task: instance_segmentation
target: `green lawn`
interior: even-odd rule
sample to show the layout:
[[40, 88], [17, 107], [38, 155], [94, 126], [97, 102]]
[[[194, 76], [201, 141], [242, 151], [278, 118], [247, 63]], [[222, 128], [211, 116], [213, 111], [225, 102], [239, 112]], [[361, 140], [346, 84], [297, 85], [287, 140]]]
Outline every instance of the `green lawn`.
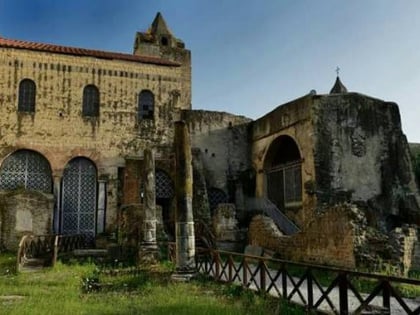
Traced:
[[[220, 285], [202, 278], [186, 283], [173, 282], [169, 279], [172, 272], [172, 266], [167, 263], [148, 270], [143, 270], [135, 275], [128, 275], [110, 276], [99, 271], [93, 263], [65, 265], [59, 262], [55, 267], [38, 272], [16, 274], [14, 270], [15, 260], [14, 255], [0, 254], [0, 314], [72, 314], [195, 314], [203, 315], [210, 314], [305, 314], [302, 310], [296, 307], [282, 303], [277, 299], [257, 295], [236, 285]], [[96, 283], [100, 284], [98, 289]]]

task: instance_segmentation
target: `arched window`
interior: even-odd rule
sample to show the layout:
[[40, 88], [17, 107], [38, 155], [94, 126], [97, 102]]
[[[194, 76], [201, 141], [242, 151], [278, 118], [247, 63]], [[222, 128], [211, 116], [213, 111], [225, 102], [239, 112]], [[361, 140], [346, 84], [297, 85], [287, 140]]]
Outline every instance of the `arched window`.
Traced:
[[33, 80], [28, 79], [24, 79], [20, 82], [19, 87], [18, 109], [19, 112], [23, 112], [34, 113], [35, 111], [35, 106], [36, 86]]
[[148, 119], [153, 120], [154, 118], [154, 97], [153, 93], [147, 90], [143, 90], [139, 95], [138, 104], [138, 116], [139, 120], [144, 119]]
[[298, 208], [301, 206], [302, 198], [302, 186], [301, 167], [302, 161], [299, 149], [294, 139], [286, 135], [282, 135], [274, 140], [271, 144], [266, 155], [264, 163], [264, 168], [266, 176], [266, 185], [267, 197], [281, 210]]
[[93, 85], [88, 85], [84, 88], [83, 93], [83, 102], [82, 115], [86, 117], [98, 117], [99, 115], [99, 91], [97, 87]]
[[36, 190], [48, 193], [52, 193], [52, 174], [50, 165], [46, 158], [37, 152], [28, 150], [19, 150], [7, 157], [2, 164], [0, 168], [0, 190], [12, 190], [20, 188], [31, 190]]

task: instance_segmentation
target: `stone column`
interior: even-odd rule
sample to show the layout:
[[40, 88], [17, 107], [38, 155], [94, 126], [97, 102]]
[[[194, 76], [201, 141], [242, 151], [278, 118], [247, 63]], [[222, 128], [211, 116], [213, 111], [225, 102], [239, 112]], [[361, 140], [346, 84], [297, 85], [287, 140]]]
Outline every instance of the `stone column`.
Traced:
[[193, 215], [192, 205], [193, 187], [192, 158], [189, 135], [185, 122], [179, 121], [175, 123], [175, 139], [176, 179], [176, 206], [175, 221], [176, 243], [176, 271], [172, 277], [176, 280], [186, 281], [195, 275], [195, 239]]
[[99, 179], [101, 180], [98, 180], [98, 194], [97, 225], [97, 234], [103, 233], [105, 230], [105, 220], [106, 200], [106, 187], [107, 181], [103, 179]]
[[158, 258], [158, 250], [156, 238], [156, 208], [155, 185], [155, 163], [153, 151], [147, 148], [144, 152], [144, 164], [143, 181], [144, 193], [143, 206], [144, 216], [142, 228], [141, 245], [140, 244], [139, 258], [141, 263], [155, 263]]
[[55, 199], [54, 211], [53, 220], [53, 232], [58, 235], [61, 231], [60, 212], [61, 214], [61, 189], [62, 175], [61, 173], [59, 174], [54, 174], [53, 177], [53, 191]]

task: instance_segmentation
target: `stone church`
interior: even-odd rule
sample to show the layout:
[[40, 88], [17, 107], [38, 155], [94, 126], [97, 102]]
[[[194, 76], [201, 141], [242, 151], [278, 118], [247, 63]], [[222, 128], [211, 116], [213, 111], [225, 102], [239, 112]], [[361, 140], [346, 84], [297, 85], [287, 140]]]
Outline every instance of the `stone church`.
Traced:
[[193, 208], [195, 219], [213, 230], [219, 246], [257, 245], [280, 253], [281, 257], [321, 263], [354, 266], [363, 261], [372, 235], [380, 235], [384, 253], [395, 239], [403, 239], [412, 245], [402, 254], [397, 251], [405, 244], [393, 245], [397, 253], [392, 258], [410, 265], [416, 251], [420, 252], [415, 224], [420, 225], [419, 196], [411, 165], [407, 141], [402, 132], [398, 106], [394, 103], [348, 91], [338, 78], [330, 93], [319, 95], [312, 92], [277, 108], [256, 120], [232, 114], [191, 109], [191, 55], [184, 42], [174, 36], [159, 12], [148, 30], [135, 34], [133, 54], [127, 54], [0, 38], [0, 248], [14, 249], [23, 234], [82, 234], [92, 241], [104, 235], [117, 240], [125, 210], [142, 205], [144, 192], [143, 181], [144, 149], [153, 149], [155, 161], [156, 197], [162, 229], [168, 238], [173, 237], [174, 197], [174, 121], [185, 120], [189, 130], [193, 156], [194, 186]]

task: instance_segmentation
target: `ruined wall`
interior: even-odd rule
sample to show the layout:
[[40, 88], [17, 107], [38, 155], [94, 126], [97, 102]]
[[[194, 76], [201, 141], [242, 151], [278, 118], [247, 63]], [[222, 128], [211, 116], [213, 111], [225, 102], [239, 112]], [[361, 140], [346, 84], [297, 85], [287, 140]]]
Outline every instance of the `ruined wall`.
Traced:
[[288, 236], [284, 236], [278, 229], [274, 222], [270, 218], [260, 215], [253, 218], [250, 225], [248, 235], [248, 243], [270, 249], [279, 254], [281, 258], [294, 261], [298, 261], [317, 264], [354, 268], [356, 264], [355, 253], [355, 230], [352, 221], [352, 216], [351, 207], [344, 205], [339, 205], [329, 209], [325, 213], [317, 215], [304, 227], [302, 231], [294, 235]]
[[256, 197], [265, 197], [266, 193], [264, 167], [264, 163], [268, 149], [273, 141], [280, 136], [287, 135], [294, 139], [299, 149], [302, 160], [302, 209], [291, 212], [287, 212], [287, 215], [296, 221], [299, 225], [303, 225], [306, 220], [312, 216], [315, 200], [312, 189], [315, 176], [313, 153], [315, 148], [312, 121], [312, 95], [307, 95], [277, 108], [263, 117], [257, 120], [252, 123], [252, 162], [256, 172]]
[[336, 95], [328, 95], [316, 97], [313, 110], [314, 129], [316, 182], [316, 190], [318, 199], [323, 202], [334, 203], [341, 199], [357, 202], [365, 207], [369, 224], [378, 228], [383, 231], [392, 229], [399, 221], [413, 220], [419, 222], [418, 198], [406, 139], [402, 132], [398, 106], [394, 103], [386, 102], [354, 93]]
[[[185, 91], [185, 77], [178, 66], [165, 66], [118, 60], [111, 60], [8, 48], [0, 48], [0, 161], [13, 151], [20, 148], [31, 149], [39, 152], [47, 158], [51, 165], [54, 176], [60, 177], [67, 162], [74, 157], [81, 156], [90, 158], [98, 168], [99, 178], [107, 179], [107, 224], [116, 220], [118, 177], [118, 167], [124, 167], [124, 156], [139, 156], [145, 147], [163, 145], [171, 146], [173, 141], [173, 133], [172, 122], [178, 118], [178, 109], [186, 106], [180, 101], [189, 97], [191, 91]], [[26, 78], [33, 80], [36, 85], [36, 110], [34, 114], [17, 112], [19, 82]], [[94, 84], [100, 91], [100, 112], [98, 118], [82, 117], [82, 108], [83, 88], [89, 84]], [[155, 120], [137, 121], [138, 94], [145, 89], [150, 90], [155, 96]]]
[[275, 251], [281, 253], [283, 248], [287, 248], [290, 241], [290, 237], [284, 235], [278, 228], [272, 219], [264, 215], [255, 215], [252, 219], [249, 225], [248, 232], [248, 243], [254, 246], [258, 246]]
[[221, 189], [228, 194], [228, 180], [233, 180], [237, 179], [240, 173], [250, 168], [248, 133], [248, 125], [251, 120], [242, 116], [236, 116], [228, 113], [197, 110], [183, 112], [183, 117], [187, 124], [190, 132], [192, 147], [201, 150], [201, 156], [207, 187], [213, 187]]
[[52, 216], [54, 204], [54, 199], [52, 195], [40, 193], [41, 192], [22, 190], [18, 190], [0, 194], [0, 248], [5, 248], [8, 250], [17, 250], [21, 237], [27, 234], [41, 235], [50, 234], [52, 230]]

